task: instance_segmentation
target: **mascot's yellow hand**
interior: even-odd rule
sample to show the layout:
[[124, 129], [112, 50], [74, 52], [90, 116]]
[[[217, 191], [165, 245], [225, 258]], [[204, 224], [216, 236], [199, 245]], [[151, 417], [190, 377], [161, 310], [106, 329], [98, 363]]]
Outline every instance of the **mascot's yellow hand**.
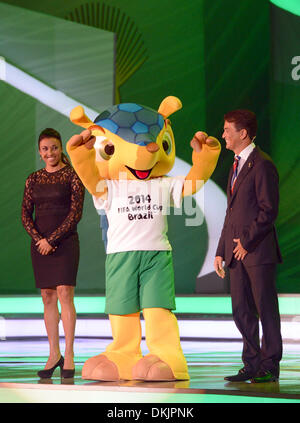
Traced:
[[80, 134], [75, 135], [71, 137], [67, 144], [68, 150], [73, 150], [78, 147], [82, 145], [84, 145], [88, 150], [92, 149], [96, 140], [96, 137], [92, 135], [91, 131], [87, 129], [88, 130], [85, 130]]
[[201, 152], [202, 149], [202, 145], [206, 144], [209, 147], [214, 148], [212, 147], [216, 147], [219, 145], [219, 141], [215, 138], [207, 135], [205, 132], [199, 131], [197, 132], [196, 132], [190, 144], [194, 151], [197, 153]]
[[190, 144], [193, 149], [196, 152], [201, 152], [202, 148], [202, 144], [206, 143], [206, 138], [207, 140], [208, 136], [205, 132], [199, 131], [197, 132], [196, 132]]
[[220, 147], [220, 145], [219, 141], [215, 138], [211, 136], [209, 136], [206, 140], [206, 145], [211, 148]]

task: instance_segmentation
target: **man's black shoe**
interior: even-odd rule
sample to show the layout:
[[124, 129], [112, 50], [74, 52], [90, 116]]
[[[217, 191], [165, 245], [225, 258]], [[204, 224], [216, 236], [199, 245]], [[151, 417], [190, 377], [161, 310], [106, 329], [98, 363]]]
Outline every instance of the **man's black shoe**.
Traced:
[[273, 374], [269, 371], [262, 371], [262, 370], [258, 372], [251, 380], [252, 383], [261, 383], [272, 382], [276, 382], [278, 381], [278, 377]]
[[245, 368], [243, 368], [239, 370], [238, 374], [232, 376], [228, 376], [224, 377], [225, 380], [231, 382], [243, 382], [249, 380], [254, 377], [253, 373], [248, 372]]

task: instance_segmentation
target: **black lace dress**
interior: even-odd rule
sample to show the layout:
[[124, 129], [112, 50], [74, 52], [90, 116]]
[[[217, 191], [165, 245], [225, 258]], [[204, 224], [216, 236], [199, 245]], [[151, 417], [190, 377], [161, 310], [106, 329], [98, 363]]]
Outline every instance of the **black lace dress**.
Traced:
[[[41, 169], [29, 175], [26, 181], [22, 205], [22, 224], [32, 239], [31, 246], [31, 255], [33, 268], [37, 288], [54, 288], [59, 285], [68, 285], [75, 286], [79, 260], [79, 241], [77, 231], [77, 225], [81, 218], [84, 198], [84, 186], [71, 166], [66, 166], [54, 172], [49, 172], [45, 169]], [[46, 238], [51, 246], [56, 247], [55, 251], [47, 255], [40, 254], [35, 244], [42, 238]]]

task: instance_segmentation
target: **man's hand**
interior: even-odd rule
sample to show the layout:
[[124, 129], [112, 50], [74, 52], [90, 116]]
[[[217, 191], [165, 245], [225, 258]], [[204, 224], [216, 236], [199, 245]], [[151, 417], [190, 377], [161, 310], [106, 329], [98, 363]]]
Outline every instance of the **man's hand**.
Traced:
[[247, 254], [248, 253], [247, 250], [244, 249], [240, 241], [240, 239], [233, 239], [233, 241], [237, 243], [237, 244], [233, 251], [234, 255], [234, 257], [238, 260], [243, 260], [244, 258]]
[[91, 131], [87, 129], [80, 133], [80, 135], [76, 135], [72, 136], [68, 142], [68, 148], [73, 149], [82, 145], [85, 145], [86, 148], [90, 150], [92, 149], [96, 140], [96, 137], [92, 135]]
[[217, 139], [213, 137], [209, 136], [204, 132], [200, 131], [196, 132], [192, 140], [191, 140], [190, 144], [194, 151], [198, 153], [201, 152], [203, 143], [204, 144], [206, 144], [210, 147], [216, 147], [219, 143]]
[[214, 262], [214, 267], [217, 274], [217, 275], [223, 279], [225, 276], [225, 271], [223, 267], [223, 261], [224, 261], [222, 257], [220, 256], [216, 256]]
[[44, 238], [40, 240], [36, 243], [36, 245], [40, 254], [44, 255], [48, 255], [50, 252], [55, 251], [56, 248], [53, 248], [48, 242], [46, 238]]

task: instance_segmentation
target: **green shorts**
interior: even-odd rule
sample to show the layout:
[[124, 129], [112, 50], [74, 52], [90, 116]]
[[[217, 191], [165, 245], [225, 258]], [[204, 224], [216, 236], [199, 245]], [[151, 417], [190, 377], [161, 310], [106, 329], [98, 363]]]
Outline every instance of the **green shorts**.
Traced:
[[163, 308], [175, 310], [175, 292], [174, 275], [172, 255], [172, 251], [131, 251], [108, 254], [106, 258], [106, 300], [105, 313], [110, 314], [122, 315], [131, 314], [140, 311], [145, 308]]

